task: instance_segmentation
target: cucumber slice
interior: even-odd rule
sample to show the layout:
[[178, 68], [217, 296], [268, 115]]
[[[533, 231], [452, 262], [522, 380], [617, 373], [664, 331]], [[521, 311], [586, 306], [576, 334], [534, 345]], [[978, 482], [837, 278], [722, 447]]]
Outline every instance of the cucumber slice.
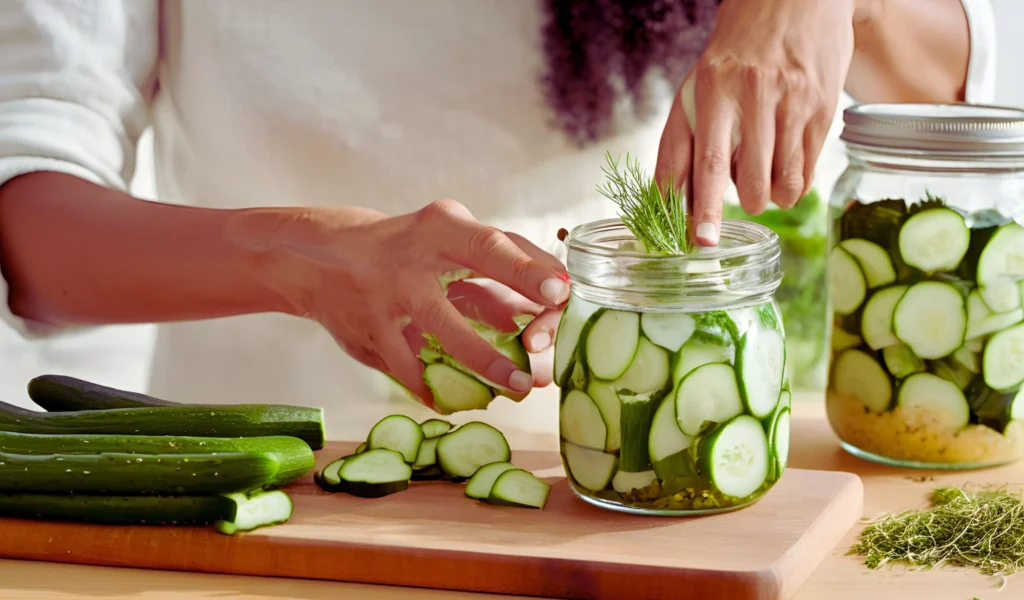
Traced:
[[829, 295], [834, 311], [841, 315], [849, 315], [856, 311], [864, 301], [867, 289], [866, 281], [863, 273], [855, 258], [841, 246], [835, 246], [829, 256], [827, 268], [829, 280]]
[[670, 358], [667, 351], [643, 337], [639, 337], [635, 354], [628, 368], [613, 384], [616, 391], [625, 391], [635, 394], [641, 394], [655, 392], [666, 388], [670, 379]]
[[421, 428], [423, 431], [425, 439], [437, 438], [448, 432], [452, 427], [449, 422], [439, 419], [429, 419], [420, 423]]
[[988, 316], [968, 325], [965, 338], [969, 342], [1011, 327], [1024, 321], [1024, 309], [1019, 309], [1008, 312], [1002, 313], [992, 313]]
[[740, 340], [737, 356], [736, 366], [740, 391], [749, 413], [758, 419], [766, 417], [774, 411], [782, 389], [786, 351], [785, 343], [781, 334], [775, 330], [756, 327], [751, 327]]
[[359, 454], [369, 449], [367, 444], [368, 443], [364, 442], [359, 444], [353, 452], [353, 454]]
[[767, 479], [769, 470], [769, 453], [767, 436], [759, 421], [747, 415], [739, 415], [718, 427], [703, 440], [699, 453], [702, 464], [702, 472], [707, 473], [713, 485], [724, 495], [739, 498], [747, 497], [757, 491]]
[[879, 290], [870, 297], [865, 306], [861, 321], [861, 334], [866, 344], [873, 350], [877, 350], [899, 344], [900, 340], [896, 336], [893, 327], [893, 321], [895, 309], [900, 300], [909, 288], [903, 285], [898, 285]]
[[335, 460], [329, 463], [322, 469], [314, 474], [314, 481], [322, 490], [330, 492], [336, 492], [341, 491], [341, 480], [339, 474], [339, 470], [347, 457], [343, 457]]
[[847, 332], [837, 326], [832, 328], [831, 347], [834, 352], [840, 352], [844, 350], [858, 347], [862, 342], [861, 337]]
[[487, 503], [498, 506], [506, 506], [541, 509], [545, 506], [551, 487], [548, 483], [538, 478], [525, 470], [517, 469], [503, 472], [498, 477], [491, 488]]
[[554, 347], [554, 379], [556, 383], [563, 382], [570, 372], [574, 358], [576, 357], [579, 340], [584, 329], [594, 314], [600, 310], [600, 306], [585, 300], [576, 295], [572, 294], [566, 306], [557, 331]]
[[783, 407], [777, 412], [770, 430], [769, 444], [775, 463], [774, 465], [776, 477], [780, 477], [787, 464], [790, 443], [791, 413], [789, 407]]
[[1000, 433], [1004, 433], [1011, 422], [1024, 418], [1024, 389], [1010, 392], [999, 392], [988, 387], [981, 378], [976, 378], [965, 392], [969, 404], [979, 423]]
[[461, 480], [469, 478], [483, 465], [494, 462], [506, 462], [511, 460], [511, 451], [507, 441], [501, 432], [489, 425], [479, 422], [470, 422], [439, 438], [436, 451], [438, 464], [443, 472], [452, 480]]
[[367, 439], [369, 450], [380, 449], [388, 449], [396, 451], [402, 454], [406, 462], [411, 464], [415, 462], [422, 442], [424, 438], [424, 434], [419, 424], [407, 416], [399, 414], [395, 414], [386, 417], [379, 421], [371, 430]]
[[1003, 313], [1015, 310], [1021, 308], [1021, 301], [1020, 290], [1018, 282], [1010, 279], [1000, 279], [992, 283], [978, 288], [981, 297], [987, 306], [995, 313]]
[[652, 421], [648, 443], [648, 451], [651, 462], [656, 463], [673, 455], [688, 449], [692, 440], [691, 436], [685, 435], [679, 427], [676, 415], [676, 402], [670, 397], [662, 401], [656, 411]]
[[882, 352], [884, 362], [888, 371], [895, 377], [901, 379], [913, 374], [924, 371], [926, 366], [924, 361], [904, 344], [899, 343], [885, 348]]
[[250, 493], [239, 493], [223, 494], [224, 497], [234, 502], [235, 506], [234, 515], [231, 519], [222, 519], [215, 522], [215, 527], [218, 532], [227, 535], [254, 530], [258, 528], [281, 524], [291, 518], [294, 508], [291, 498], [284, 492], [279, 490]]
[[970, 409], [961, 389], [953, 383], [930, 373], [917, 373], [909, 377], [901, 384], [897, 398], [897, 405], [903, 408], [917, 408], [925, 410], [943, 425], [953, 431], [961, 429], [969, 423]]
[[607, 429], [601, 411], [593, 400], [585, 393], [578, 390], [571, 390], [560, 407], [560, 431], [562, 439], [583, 447], [600, 450], [604, 450], [607, 443]]
[[953, 355], [954, 360], [966, 370], [973, 374], [979, 373], [981, 369], [980, 359], [978, 353], [972, 350], [965, 345], [958, 349]]
[[693, 316], [683, 313], [642, 313], [641, 318], [641, 327], [644, 335], [652, 342], [672, 352], [677, 352], [690, 338], [696, 329], [696, 321]]
[[621, 403], [621, 446], [619, 456], [619, 469], [624, 471], [639, 472], [648, 470], [651, 466], [648, 451], [648, 444], [653, 416], [658, 404], [650, 394], [638, 395], [631, 395], [620, 392], [619, 396]]
[[642, 489], [648, 487], [658, 478], [656, 474], [653, 470], [649, 470], [641, 472], [633, 472], [618, 470], [612, 480], [612, 487], [616, 492], [623, 493], [627, 493], [637, 489]]
[[680, 350], [673, 374], [673, 380], [677, 386], [686, 376], [697, 368], [707, 364], [716, 363], [731, 363], [733, 359], [733, 349], [729, 346], [692, 341], [685, 344]]
[[433, 395], [437, 412], [441, 414], [449, 414], [469, 410], [481, 410], [486, 408], [494, 398], [493, 389], [476, 378], [444, 363], [431, 363], [424, 368], [424, 380]]
[[836, 393], [856, 399], [872, 411], [880, 413], [888, 410], [891, 404], [893, 391], [890, 377], [878, 362], [865, 352], [855, 349], [849, 349], [839, 354], [834, 361], [832, 376], [832, 386]]
[[988, 241], [980, 254], [978, 261], [976, 278], [979, 285], [986, 286], [997, 282], [1003, 279], [1018, 280], [1024, 279], [1024, 227], [1016, 223], [1008, 223], [998, 228]]
[[866, 283], [869, 288], [874, 288], [890, 284], [896, 280], [896, 273], [890, 256], [881, 246], [865, 239], [852, 238], [843, 241], [839, 245], [855, 258], [864, 275]]
[[601, 379], [614, 380], [622, 376], [631, 364], [637, 351], [640, 338], [638, 313], [614, 310], [605, 310], [597, 318], [586, 337], [585, 344], [585, 353], [586, 363], [593, 375]]
[[713, 363], [699, 367], [686, 376], [678, 386], [675, 399], [677, 421], [682, 432], [690, 436], [696, 436], [705, 421], [721, 423], [741, 413], [743, 408], [735, 371], [730, 365], [722, 363]]
[[904, 263], [927, 273], [933, 273], [939, 271], [952, 271], [958, 266], [968, 250], [970, 239], [970, 231], [960, 213], [948, 208], [941, 207], [927, 209], [910, 216], [901, 227], [898, 238], [899, 251]]
[[367, 498], [378, 498], [402, 491], [408, 488], [412, 475], [412, 469], [402, 453], [391, 449], [377, 448], [347, 458], [341, 466], [338, 472], [341, 490], [352, 495]]
[[621, 402], [612, 383], [600, 380], [592, 380], [587, 388], [587, 393], [596, 405], [600, 412], [607, 429], [607, 435], [604, 450], [610, 452], [619, 450], [621, 443]]
[[965, 368], [951, 357], [941, 359], [929, 362], [932, 373], [952, 383], [962, 390], [965, 390], [974, 378], [974, 374]]
[[1024, 325], [1017, 325], [993, 334], [984, 350], [982, 366], [982, 370], [985, 383], [994, 390], [1005, 391], [1019, 387], [1024, 381]]
[[424, 440], [420, 445], [417, 456], [412, 465], [414, 470], [419, 470], [434, 466], [437, 464], [436, 453], [436, 449], [439, 437], [432, 437]]
[[982, 297], [979, 289], [975, 289], [968, 293], [966, 301], [967, 318], [969, 326], [983, 321], [994, 314]]
[[911, 285], [897, 304], [893, 318], [893, 327], [897, 338], [908, 346], [920, 357], [926, 359], [935, 359], [949, 355], [962, 345], [965, 339], [967, 320], [966, 310], [963, 295], [953, 286], [942, 282], [927, 281]]
[[495, 482], [501, 474], [509, 470], [519, 468], [507, 461], [501, 461], [487, 464], [480, 467], [467, 482], [465, 490], [465, 495], [470, 498], [481, 500], [488, 498]]
[[591, 379], [587, 370], [586, 365], [582, 360], [576, 360], [573, 364], [566, 387], [569, 389], [586, 390]]
[[598, 491], [606, 488], [616, 471], [618, 459], [615, 455], [583, 447], [567, 442], [563, 442], [562, 447], [564, 456], [570, 476], [583, 488], [593, 491]]

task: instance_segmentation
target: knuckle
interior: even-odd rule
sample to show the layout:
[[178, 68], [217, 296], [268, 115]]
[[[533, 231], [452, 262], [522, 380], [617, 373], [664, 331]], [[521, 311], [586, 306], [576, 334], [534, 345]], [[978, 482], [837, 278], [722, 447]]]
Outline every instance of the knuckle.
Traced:
[[514, 280], [524, 286], [528, 281], [531, 270], [532, 260], [526, 256], [517, 256], [511, 260], [511, 269]]
[[419, 221], [424, 222], [432, 222], [437, 220], [450, 218], [461, 210], [466, 210], [461, 204], [454, 200], [448, 199], [442, 199], [432, 202], [418, 211], [417, 216]]
[[477, 256], [485, 256], [493, 254], [501, 248], [507, 239], [502, 231], [494, 227], [488, 226], [484, 226], [473, 233], [469, 240], [469, 250], [472, 255]]
[[447, 300], [436, 296], [430, 296], [418, 295], [412, 297], [410, 301], [410, 307], [413, 314], [417, 315], [417, 320], [421, 328], [428, 332], [437, 334], [446, 327], [446, 306]]
[[700, 172], [710, 175], [717, 175], [729, 172], [731, 168], [731, 158], [722, 149], [715, 147], [710, 147], [702, 150], [698, 158], [697, 168]]
[[770, 188], [768, 182], [761, 179], [748, 178], [740, 190], [740, 196], [753, 204], [763, 204], [768, 198], [770, 194]]
[[792, 171], [783, 174], [779, 181], [775, 201], [784, 207], [791, 207], [797, 202], [804, 188], [804, 179], [803, 174], [797, 171]]

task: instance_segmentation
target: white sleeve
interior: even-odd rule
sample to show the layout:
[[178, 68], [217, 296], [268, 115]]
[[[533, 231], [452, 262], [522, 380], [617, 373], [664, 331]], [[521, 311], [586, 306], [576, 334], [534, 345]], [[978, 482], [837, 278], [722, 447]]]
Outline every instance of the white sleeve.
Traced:
[[[55, 171], [70, 174], [123, 191], [134, 173], [136, 145], [148, 122], [148, 104], [154, 88], [159, 44], [158, 0], [3, 0], [0, 4], [0, 187], [14, 177], [36, 171]], [[50, 333], [39, 325], [15, 317], [9, 310], [7, 284], [0, 272], [0, 318], [28, 338]]]
[[996, 33], [995, 20], [990, 0], [961, 0], [966, 13], [969, 29], [970, 51], [965, 91], [965, 102], [973, 104], [989, 104], [994, 102], [996, 77]]

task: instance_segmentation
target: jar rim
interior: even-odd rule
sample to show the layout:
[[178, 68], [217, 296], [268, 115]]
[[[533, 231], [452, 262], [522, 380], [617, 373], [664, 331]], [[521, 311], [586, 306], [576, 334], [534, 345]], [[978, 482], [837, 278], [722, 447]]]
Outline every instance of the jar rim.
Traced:
[[1008, 157], [1024, 155], [1024, 110], [1007, 106], [957, 103], [950, 104], [875, 103], [857, 105], [845, 109], [843, 114], [844, 128], [839, 138], [849, 146], [909, 153], [934, 153], [939, 155]]
[[[564, 241], [569, 250], [585, 251], [592, 254], [608, 258], [619, 257], [661, 262], [698, 260], [703, 261], [729, 259], [769, 250], [778, 243], [778, 235], [769, 228], [754, 222], [736, 219], [722, 219], [720, 230], [720, 244], [712, 247], [695, 247], [696, 252], [684, 254], [670, 254], [652, 253], [622, 248], [614, 248], [602, 243], [586, 241], [583, 236], [612, 232], [621, 229], [633, 239], [636, 238], [620, 218], [610, 218], [581, 224], [571, 230]], [[745, 235], [750, 241], [736, 245], [721, 245], [721, 241], [735, 241]]]

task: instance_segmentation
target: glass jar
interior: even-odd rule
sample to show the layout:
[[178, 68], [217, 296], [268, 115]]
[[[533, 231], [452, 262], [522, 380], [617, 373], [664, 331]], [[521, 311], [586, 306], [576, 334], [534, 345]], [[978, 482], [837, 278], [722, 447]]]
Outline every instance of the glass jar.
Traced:
[[831, 366], [826, 401], [829, 421], [847, 451], [866, 459], [899, 466], [926, 468], [973, 468], [1016, 461], [1024, 454], [1024, 401], [1020, 390], [1024, 375], [1024, 236], [1024, 153], [1024, 111], [984, 105], [861, 105], [844, 111], [844, 139], [850, 163], [835, 187], [830, 203], [829, 285]]
[[617, 218], [578, 226], [567, 237], [567, 265], [572, 291], [555, 341], [555, 381], [560, 387], [560, 426], [562, 459], [572, 489], [582, 499], [598, 506], [632, 513], [678, 515], [721, 512], [749, 505], [768, 491], [781, 476], [788, 457], [791, 396], [785, 370], [785, 341], [781, 314], [772, 297], [781, 280], [779, 237], [760, 224], [724, 219], [719, 246], [683, 256], [657, 255], [636, 251], [636, 239]]

